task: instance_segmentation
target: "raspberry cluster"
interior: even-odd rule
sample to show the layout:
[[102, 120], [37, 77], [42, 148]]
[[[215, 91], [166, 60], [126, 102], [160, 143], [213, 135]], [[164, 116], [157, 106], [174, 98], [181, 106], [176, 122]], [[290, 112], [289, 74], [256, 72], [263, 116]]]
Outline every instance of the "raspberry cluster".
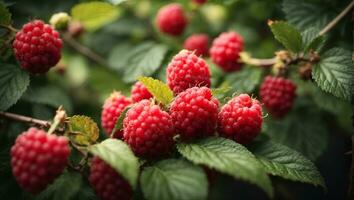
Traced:
[[169, 114], [161, 109], [158, 105], [154, 105], [151, 101], [147, 100], [142, 100], [134, 105], [127, 113], [125, 118], [123, 122], [124, 130], [124, 140], [132, 149], [136, 155], [147, 158], [151, 158], [163, 156], [168, 155], [173, 145], [174, 128], [173, 125], [172, 120]]
[[206, 56], [208, 55], [209, 47], [209, 39], [208, 35], [204, 34], [195, 34], [190, 36], [185, 40], [184, 45], [184, 49], [192, 51], [198, 56]]
[[89, 181], [99, 198], [103, 200], [128, 200], [132, 198], [133, 194], [132, 189], [127, 181], [111, 167], [106, 163], [99, 158], [95, 156], [92, 160], [90, 172]]
[[206, 87], [194, 87], [186, 90], [180, 93], [175, 99], [172, 103], [170, 108], [170, 112], [175, 129], [177, 134], [180, 134], [181, 138], [185, 140], [190, 140], [200, 138], [205, 136], [209, 136], [214, 135], [217, 123], [218, 107], [219, 103], [217, 99], [213, 97], [210, 89]]
[[238, 62], [238, 61], [240, 57], [239, 53], [243, 50], [243, 46], [244, 44], [243, 39], [238, 33], [234, 32], [226, 32], [221, 34], [213, 41], [212, 46], [210, 49], [210, 55], [212, 59], [213, 62], [219, 66], [225, 71], [228, 72], [241, 70], [242, 64]]
[[177, 94], [189, 88], [197, 86], [200, 87], [204, 86], [209, 87], [211, 83], [209, 67], [203, 59], [195, 55], [192, 51], [182, 50], [178, 54], [174, 56], [172, 60], [169, 64], [166, 70], [167, 84], [175, 94]]
[[221, 109], [218, 115], [218, 131], [221, 136], [234, 140], [239, 143], [246, 144], [253, 140], [260, 132], [262, 124], [262, 109], [260, 104], [258, 100], [252, 99], [248, 94], [242, 94], [235, 97], [225, 104]]
[[281, 118], [285, 116], [291, 109], [293, 104], [296, 97], [295, 89], [296, 91], [296, 85], [290, 80], [281, 77], [277, 77], [267, 76], [262, 84], [260, 88], [260, 94], [261, 100], [264, 104], [265, 107], [272, 116], [276, 118]]
[[145, 86], [139, 81], [133, 85], [131, 92], [131, 97], [133, 101], [135, 103], [140, 101], [144, 99], [148, 99], [152, 98], [152, 96], [151, 94]]
[[188, 22], [181, 5], [177, 3], [173, 3], [165, 6], [161, 8], [160, 9], [157, 14], [156, 18], [156, 22], [157, 26], [161, 32], [168, 34], [172, 36], [177, 36], [181, 35], [186, 27]]
[[61, 57], [62, 40], [59, 37], [58, 32], [53, 29], [50, 25], [46, 24], [42, 21], [38, 20], [35, 20], [24, 25], [21, 30], [17, 33], [13, 45], [14, 53], [17, 60], [19, 61], [22, 68], [34, 74], [43, 73], [47, 72], [49, 69], [57, 64]]
[[66, 137], [53, 135], [48, 135], [45, 131], [34, 128], [30, 128], [17, 137], [14, 145], [11, 149], [11, 162], [13, 175], [18, 183], [25, 191], [36, 194], [43, 190], [59, 176], [67, 165], [70, 151]]
[[[103, 109], [101, 115], [101, 123], [103, 128], [109, 137], [114, 128], [117, 120], [122, 112], [126, 107], [132, 103], [130, 99], [118, 92], [113, 92], [107, 100], [106, 98], [105, 104], [104, 102]], [[117, 130], [114, 134], [115, 139], [116, 138], [122, 138], [123, 134], [123, 131], [119, 130]]]

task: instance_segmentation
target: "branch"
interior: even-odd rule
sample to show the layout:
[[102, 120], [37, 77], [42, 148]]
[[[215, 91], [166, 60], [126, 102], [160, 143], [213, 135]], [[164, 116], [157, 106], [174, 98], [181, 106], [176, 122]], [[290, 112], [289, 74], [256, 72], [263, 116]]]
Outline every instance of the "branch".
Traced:
[[48, 121], [37, 119], [21, 115], [5, 112], [0, 111], [0, 116], [2, 116], [2, 117], [17, 121], [33, 124], [37, 125], [41, 127], [49, 128], [51, 125], [52, 124]]
[[258, 66], [265, 67], [269, 67], [273, 66], [276, 62], [276, 57], [267, 59], [264, 59], [252, 58], [250, 54], [246, 52], [241, 52], [240, 54], [240, 58], [239, 62], [245, 63], [246, 64]]
[[337, 16], [322, 29], [319, 33], [319, 35], [323, 35], [329, 31], [331, 29], [352, 9], [354, 5], [354, 0], [352, 0], [350, 4]]
[[105, 59], [91, 50], [87, 47], [81, 44], [75, 40], [72, 36], [67, 33], [63, 33], [63, 39], [67, 44], [80, 53], [85, 56], [92, 60], [100, 65], [104, 66], [108, 66], [108, 64]]

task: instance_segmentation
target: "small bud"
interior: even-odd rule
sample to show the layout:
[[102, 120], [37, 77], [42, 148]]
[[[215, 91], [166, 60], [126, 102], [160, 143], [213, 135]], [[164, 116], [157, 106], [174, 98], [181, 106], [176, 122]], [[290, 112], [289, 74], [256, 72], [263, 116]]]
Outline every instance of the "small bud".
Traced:
[[71, 19], [71, 18], [67, 13], [63, 12], [60, 12], [53, 15], [52, 16], [49, 22], [50, 22], [50, 24], [58, 30], [63, 30], [67, 28], [68, 24]]
[[69, 34], [73, 37], [78, 37], [84, 32], [84, 28], [82, 24], [80, 22], [76, 21], [73, 21], [69, 23], [68, 30]]
[[277, 58], [278, 59], [282, 61], [287, 63], [287, 62], [291, 60], [291, 54], [287, 51], [281, 50], [283, 51], [279, 51], [275, 53]]
[[312, 72], [312, 64], [307, 62], [301, 65], [300, 66], [298, 70], [300, 77], [304, 80], [310, 80], [312, 76], [311, 74]]

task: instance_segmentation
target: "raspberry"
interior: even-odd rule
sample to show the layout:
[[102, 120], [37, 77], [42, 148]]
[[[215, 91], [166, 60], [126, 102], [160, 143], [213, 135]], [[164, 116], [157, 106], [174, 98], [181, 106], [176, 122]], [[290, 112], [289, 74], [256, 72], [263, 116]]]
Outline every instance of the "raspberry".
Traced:
[[250, 142], [260, 133], [262, 124], [262, 108], [258, 100], [252, 99], [249, 95], [245, 94], [240, 95], [235, 97], [222, 107], [218, 115], [218, 131], [220, 136], [228, 138], [242, 144], [247, 144]]
[[[101, 123], [103, 128], [109, 137], [111, 133], [115, 126], [115, 124], [117, 120], [122, 112], [127, 106], [131, 104], [131, 100], [128, 98], [124, 96], [119, 92], [113, 92], [107, 100], [106, 98], [105, 104], [104, 102], [103, 109], [101, 115]], [[123, 131], [119, 130], [114, 133], [114, 137], [117, 138], [122, 138], [123, 136]]]
[[148, 90], [142, 83], [138, 81], [133, 86], [131, 92], [131, 97], [133, 101], [134, 102], [138, 102], [144, 99], [148, 99], [152, 98], [152, 96], [151, 94]]
[[210, 78], [210, 74], [208, 66], [205, 61], [201, 58], [197, 57], [193, 52], [185, 50], [181, 50], [178, 54], [174, 56], [172, 60], [169, 64], [166, 71], [167, 83], [174, 93], [177, 94], [189, 88], [196, 86], [201, 87], [203, 86], [210, 87], [211, 82]]
[[204, 56], [208, 55], [208, 47], [209, 39], [208, 35], [204, 34], [194, 34], [187, 38], [184, 43], [184, 49], [190, 50], [191, 51], [195, 51], [195, 54], [198, 56]]
[[277, 77], [267, 76], [262, 84], [260, 88], [260, 95], [261, 99], [269, 113], [276, 118], [281, 118], [285, 116], [291, 109], [293, 104], [296, 97], [295, 90], [296, 90], [296, 86], [291, 80], [285, 79], [281, 77]]
[[125, 118], [123, 122], [124, 130], [124, 140], [131, 148], [137, 156], [148, 158], [153, 158], [163, 156], [168, 154], [173, 146], [174, 140], [173, 142], [174, 130], [172, 120], [170, 116], [167, 112], [161, 110], [158, 105], [154, 105], [148, 100], [142, 100], [134, 105], [127, 113]]
[[238, 33], [234, 32], [226, 32], [221, 34], [213, 41], [213, 42], [212, 46], [210, 50], [210, 54], [213, 62], [218, 65], [225, 71], [228, 72], [241, 70], [242, 64], [237, 61], [240, 57], [239, 53], [243, 50], [243, 39]]
[[59, 37], [58, 32], [53, 29], [50, 25], [46, 24], [42, 21], [38, 20], [35, 20], [24, 25], [21, 30], [17, 33], [15, 39], [13, 43], [14, 53], [16, 58], [20, 63], [22, 68], [30, 72], [35, 74], [40, 73], [46, 73], [49, 69], [57, 64], [61, 57], [62, 40]]
[[95, 156], [92, 160], [90, 172], [89, 181], [91, 185], [94, 189], [99, 198], [103, 200], [128, 200], [132, 198], [133, 194], [132, 189], [127, 181], [117, 172], [106, 163], [99, 158], [100, 157]]
[[47, 188], [45, 187], [50, 184], [62, 173], [68, 162], [68, 158], [70, 154], [70, 149], [66, 137], [53, 135], [47, 135], [45, 131], [34, 128], [30, 128], [18, 136], [13, 147], [11, 149], [11, 159], [12, 171], [16, 180], [25, 191], [36, 194]]
[[170, 112], [177, 134], [179, 134], [183, 140], [191, 140], [203, 137], [208, 136], [214, 135], [217, 122], [218, 107], [219, 103], [217, 99], [213, 97], [210, 89], [206, 87], [194, 87], [186, 90], [178, 95], [172, 103], [170, 108]]
[[200, 5], [205, 3], [207, 0], [193, 0], [194, 3], [200, 4]]
[[180, 4], [176, 3], [172, 3], [165, 6], [161, 8], [160, 9], [157, 14], [156, 20], [157, 26], [161, 32], [174, 36], [178, 36], [182, 34], [187, 25], [188, 22], [183, 10]]

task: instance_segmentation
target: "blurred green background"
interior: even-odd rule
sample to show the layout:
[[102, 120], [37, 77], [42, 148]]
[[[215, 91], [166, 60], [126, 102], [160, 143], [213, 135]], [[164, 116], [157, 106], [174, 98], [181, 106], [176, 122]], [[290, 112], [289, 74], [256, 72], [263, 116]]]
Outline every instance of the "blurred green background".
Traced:
[[[45, 76], [32, 76], [30, 87], [16, 106], [9, 111], [44, 119], [51, 119], [57, 106], [63, 105], [70, 114], [91, 116], [98, 124], [100, 121], [101, 107], [105, 98], [115, 89], [129, 95], [131, 85], [139, 75], [151, 76], [164, 80], [166, 66], [171, 59], [182, 47], [184, 39], [194, 33], [208, 33], [211, 39], [225, 31], [234, 30], [240, 33], [245, 39], [245, 50], [259, 58], [270, 58], [274, 56], [274, 52], [281, 49], [280, 45], [273, 37], [267, 24], [267, 20], [289, 20], [303, 30], [312, 26], [321, 28], [341, 10], [350, 1], [330, 0], [299, 1], [293, 0], [284, 1], [276, 0], [211, 0], [201, 7], [191, 4], [189, 0], [172, 1], [154, 0], [128, 0], [115, 7], [118, 16], [106, 24], [87, 29], [76, 40], [101, 56], [108, 62], [104, 65], [100, 65], [77, 52], [69, 46], [65, 44], [61, 62], [62, 69], [54, 68]], [[276, 128], [275, 132], [288, 132], [288, 140], [290, 147], [293, 140], [309, 140], [309, 143], [297, 149], [306, 155], [307, 149], [312, 148], [308, 156], [314, 155], [316, 163], [325, 179], [329, 192], [323, 193], [321, 189], [305, 184], [290, 182], [275, 178], [274, 186], [277, 199], [344, 199], [347, 191], [350, 156], [344, 154], [351, 149], [350, 136], [351, 132], [351, 105], [322, 92], [310, 83], [295, 78], [299, 86], [298, 92], [299, 96], [294, 113], [285, 121], [286, 127], [279, 126], [279, 122], [266, 122], [264, 130], [271, 130], [274, 123]], [[38, 0], [19, 0], [15, 1], [5, 1], [11, 12], [15, 27], [19, 28], [31, 19], [41, 19], [48, 22], [52, 14], [59, 12], [70, 12], [72, 7], [85, 1], [64, 0], [60, 1]], [[154, 20], [157, 10], [162, 6], [171, 2], [181, 2], [188, 14], [189, 24], [182, 37], [174, 38], [163, 35], [156, 30]], [[213, 88], [223, 84], [231, 85], [234, 89], [229, 93], [240, 92], [247, 92], [257, 96], [257, 89], [263, 76], [269, 72], [247, 67], [242, 72], [225, 75], [207, 59], [213, 74]], [[220, 175], [216, 180], [209, 199], [262, 199], [266, 198], [260, 190], [248, 184], [235, 181], [228, 177]], [[352, 25], [349, 17], [340, 23], [328, 36], [328, 46], [339, 46], [352, 50]], [[0, 195], [6, 199], [28, 198], [22, 196], [10, 174], [2, 173], [0, 179]], [[6, 130], [7, 134], [2, 134], [0, 140], [7, 147], [11, 145], [17, 135], [26, 127], [22, 124], [12, 123], [8, 125], [1, 124], [2, 130]], [[298, 20], [291, 18], [292, 11], [284, 12], [290, 6], [299, 6], [297, 10], [304, 13], [302, 19]], [[150, 61], [156, 63], [154, 68], [144, 65], [153, 53], [155, 47], [162, 59]], [[5, 156], [9, 148], [4, 148], [1, 152]], [[291, 133], [295, 129], [301, 133]], [[323, 129], [326, 134], [319, 135]], [[5, 163], [2, 168], [6, 170]]]

